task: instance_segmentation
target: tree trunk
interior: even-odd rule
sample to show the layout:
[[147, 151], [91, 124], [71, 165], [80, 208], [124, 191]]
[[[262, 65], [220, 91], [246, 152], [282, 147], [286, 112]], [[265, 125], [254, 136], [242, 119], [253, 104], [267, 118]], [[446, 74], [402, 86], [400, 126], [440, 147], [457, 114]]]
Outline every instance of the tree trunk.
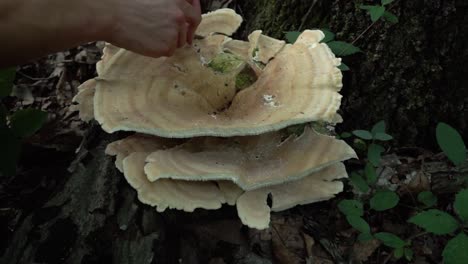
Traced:
[[[197, 210], [194, 214], [171, 211], [160, 214], [153, 209], [138, 202], [135, 193], [115, 168], [112, 158], [104, 155], [105, 145], [118, 137], [105, 135], [95, 126], [74, 161], [71, 174], [61, 170], [53, 178], [42, 169], [39, 173], [28, 175], [27, 181], [42, 182], [43, 199], [36, 201], [27, 200], [26, 209], [9, 217], [4, 229], [10, 228], [0, 250], [0, 263], [16, 264], [29, 263], [189, 263], [271, 263], [274, 254], [270, 240], [259, 238], [259, 233], [241, 227], [234, 207], [226, 207], [216, 211]], [[342, 126], [343, 130], [367, 128], [380, 119], [388, 120], [390, 133], [394, 135], [398, 144], [416, 144], [431, 146], [434, 142], [434, 130], [437, 122], [446, 121], [468, 136], [468, 89], [463, 89], [463, 80], [468, 73], [468, 4], [465, 0], [396, 0], [390, 7], [399, 18], [399, 24], [393, 25], [382, 22], [375, 23], [356, 43], [364, 52], [344, 59], [351, 69], [344, 77], [342, 113], [345, 121]], [[278, 38], [284, 38], [284, 32], [312, 28], [330, 28], [340, 40], [352, 42], [371, 25], [370, 17], [358, 7], [358, 1], [336, 0], [248, 0], [232, 2], [244, 17], [245, 22], [239, 34], [244, 37], [254, 29], [263, 29], [265, 33]], [[322, 212], [314, 215], [323, 215], [325, 223], [330, 222]], [[234, 230], [233, 234], [226, 234], [226, 230]], [[44, 162], [52, 162], [48, 157]]]
[[[144, 263], [171, 264], [175, 263], [198, 264], [209, 263], [218, 256], [232, 259], [227, 263], [270, 263], [268, 253], [269, 246], [262, 241], [265, 253], [254, 253], [245, 235], [256, 233], [241, 226], [234, 207], [227, 206], [215, 211], [197, 210], [193, 213], [168, 210], [161, 214], [151, 207], [141, 204], [136, 197], [136, 192], [128, 185], [123, 176], [115, 167], [114, 158], [104, 154], [104, 149], [109, 142], [118, 139], [117, 135], [110, 136], [101, 132], [99, 126], [95, 126], [70, 167], [71, 173], [67, 174], [62, 171], [58, 177], [67, 177], [59, 180], [53, 175], [44, 175], [46, 171], [36, 171], [36, 176], [32, 173], [26, 177], [40, 177], [44, 191], [50, 192], [44, 199], [31, 207], [31, 211], [25, 208], [17, 213], [18, 217], [12, 217], [8, 224], [11, 237], [5, 236], [6, 242], [5, 248], [0, 248], [0, 264], [58, 263], [82, 264], [99, 263], [139, 264]], [[52, 155], [48, 154], [47, 161], [50, 165]], [[45, 150], [39, 150], [43, 155]], [[32, 156], [39, 154], [31, 152]], [[39, 197], [36, 191], [35, 198]]]
[[[360, 3], [370, 4], [381, 1], [311, 0], [260, 0], [256, 1], [238, 1], [238, 6], [245, 19], [243, 36], [256, 29], [262, 29], [265, 33], [277, 38], [284, 38], [284, 31], [300, 31], [306, 29], [327, 28], [336, 33], [336, 39], [348, 42], [357, 40], [355, 44], [364, 52], [344, 58], [344, 62], [351, 67], [351, 71], [344, 73], [343, 100], [341, 110], [345, 122], [338, 128], [345, 131], [361, 128], [368, 129], [376, 122], [383, 119], [387, 121], [390, 132], [399, 146], [412, 145], [435, 147], [435, 127], [438, 122], [447, 122], [459, 130], [468, 141], [468, 92], [465, 79], [468, 74], [468, 8], [468, 2], [460, 0], [416, 0], [410, 1], [396, 0], [390, 6], [391, 11], [398, 16], [399, 21], [395, 26], [381, 20], [373, 25], [368, 14], [359, 8]], [[359, 35], [364, 32], [363, 36], [358, 39]]]

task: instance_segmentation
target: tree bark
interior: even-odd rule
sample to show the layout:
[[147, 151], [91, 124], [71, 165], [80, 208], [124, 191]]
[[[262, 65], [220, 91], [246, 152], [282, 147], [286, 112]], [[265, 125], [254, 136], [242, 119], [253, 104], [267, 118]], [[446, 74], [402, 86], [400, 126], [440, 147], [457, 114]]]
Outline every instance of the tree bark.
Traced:
[[[40, 184], [29, 199], [22, 197], [20, 203], [29, 203], [39, 199], [31, 206], [25, 205], [17, 209], [17, 217], [10, 217], [8, 225], [10, 229], [0, 250], [0, 263], [11, 264], [49, 263], [92, 264], [97, 263], [139, 264], [143, 263], [164, 264], [182, 263], [187, 264], [206, 264], [218, 257], [228, 259], [230, 263], [270, 264], [269, 243], [246, 238], [253, 234], [243, 226], [238, 218], [235, 207], [226, 206], [216, 211], [197, 210], [193, 213], [168, 210], [159, 214], [154, 208], [140, 203], [136, 196], [136, 192], [128, 185], [123, 176], [115, 167], [114, 158], [104, 154], [105, 147], [109, 143], [122, 137], [122, 135], [109, 135], [102, 132], [99, 126], [95, 124], [69, 169], [71, 173], [59, 170], [61, 174], [49, 175], [45, 173], [45, 166], [59, 166], [51, 163], [55, 157], [48, 153], [39, 170], [24, 176], [26, 180], [38, 176]], [[263, 251], [255, 251], [250, 243], [263, 244]], [[28, 156], [44, 155], [44, 149], [38, 149]], [[50, 192], [42, 199], [40, 193]]]
[[[343, 100], [341, 110], [344, 120], [339, 130], [348, 131], [360, 128], [369, 130], [373, 124], [382, 119], [386, 120], [397, 145], [416, 145], [435, 148], [435, 127], [438, 122], [447, 122], [460, 131], [468, 141], [468, 92], [466, 78], [468, 72], [468, 2], [460, 0], [416, 0], [412, 1], [396, 0], [388, 7], [400, 20], [395, 26], [381, 20], [372, 25], [369, 15], [363, 10], [359, 9], [359, 4], [373, 4], [381, 1], [311, 0], [259, 0], [257, 1], [238, 1], [238, 9], [244, 16], [243, 36], [256, 29], [262, 29], [265, 33], [277, 38], [284, 38], [284, 31], [300, 31], [306, 29], [327, 28], [336, 33], [336, 40], [354, 42], [364, 52], [344, 58], [344, 62], [351, 67], [351, 71], [344, 73]], [[371, 27], [362, 37], [357, 37]]]

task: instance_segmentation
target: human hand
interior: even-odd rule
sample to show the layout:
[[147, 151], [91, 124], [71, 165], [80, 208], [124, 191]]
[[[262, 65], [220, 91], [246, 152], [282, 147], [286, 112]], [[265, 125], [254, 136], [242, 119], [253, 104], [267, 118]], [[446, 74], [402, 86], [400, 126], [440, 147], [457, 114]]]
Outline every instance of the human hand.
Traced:
[[111, 18], [110, 29], [104, 36], [105, 40], [115, 45], [135, 52], [146, 56], [157, 57], [173, 55], [176, 49], [182, 47], [187, 43], [191, 44], [194, 37], [195, 31], [201, 20], [201, 10], [199, 0], [111, 0], [108, 9], [111, 13]]

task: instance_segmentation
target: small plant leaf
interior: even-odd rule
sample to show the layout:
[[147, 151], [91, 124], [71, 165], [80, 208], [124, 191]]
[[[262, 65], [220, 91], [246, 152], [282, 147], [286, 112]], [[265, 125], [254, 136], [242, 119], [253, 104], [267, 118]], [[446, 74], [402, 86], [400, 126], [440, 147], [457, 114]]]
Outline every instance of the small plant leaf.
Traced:
[[377, 133], [374, 135], [374, 139], [376, 140], [383, 141], [388, 141], [393, 139], [393, 137], [392, 136], [385, 133]]
[[332, 51], [337, 57], [348, 56], [362, 51], [357, 47], [349, 43], [341, 41], [330, 41], [332, 42], [328, 42], [327, 44]]
[[13, 86], [13, 82], [15, 78], [16, 69], [14, 68], [8, 68], [6, 69], [0, 69], [0, 98], [10, 95]]
[[369, 131], [365, 130], [354, 130], [356, 131], [352, 131], [352, 135], [353, 134], [358, 137], [365, 140], [370, 140], [372, 139], [372, 135]]
[[441, 122], [437, 125], [436, 132], [436, 136], [438, 144], [447, 157], [457, 166], [466, 161], [467, 157], [466, 151], [466, 147], [460, 134], [452, 127], [447, 124]]
[[21, 146], [21, 142], [19, 138], [15, 136], [9, 128], [4, 127], [0, 129], [0, 175], [5, 176], [11, 176], [15, 175], [16, 171], [16, 167], [20, 154]]
[[335, 36], [335, 34], [329, 30], [327, 29], [320, 29], [324, 34], [325, 35], [324, 39], [322, 39], [321, 43], [326, 43], [331, 41], [334, 40]]
[[371, 130], [372, 135], [374, 136], [378, 133], [385, 133], [386, 127], [385, 121], [383, 120], [380, 121], [373, 126]]
[[456, 212], [463, 221], [464, 223], [468, 223], [468, 189], [462, 189], [456, 196], [454, 204], [454, 208]]
[[340, 134], [340, 137], [343, 139], [348, 138], [352, 136], [352, 134], [348, 132], [344, 132]]
[[47, 118], [47, 113], [36, 109], [25, 109], [15, 112], [10, 118], [10, 126], [12, 130], [17, 136], [22, 138], [31, 136], [38, 130], [40, 129]]
[[369, 145], [367, 155], [369, 161], [375, 166], [379, 166], [381, 159], [381, 155], [382, 153], [385, 149], [380, 145], [372, 143], [372, 144]]
[[342, 62], [341, 63], [337, 68], [341, 70], [342, 71], [349, 71], [350, 69], [347, 65]]
[[359, 242], [360, 241], [363, 242], [368, 241], [373, 239], [373, 237], [371, 233], [360, 233], [357, 238]]
[[356, 150], [365, 151], [367, 150], [367, 145], [365, 141], [359, 138], [355, 138], [353, 141], [353, 145]]
[[376, 183], [377, 181], [377, 174], [374, 166], [369, 162], [368, 161], [365, 167], [364, 171], [366, 178], [367, 183], [371, 185]]
[[289, 32], [285, 32], [285, 39], [286, 39], [288, 43], [295, 43], [297, 39], [301, 33], [302, 32], [296, 31], [287, 31]]
[[353, 215], [358, 216], [363, 216], [364, 212], [362, 203], [356, 200], [342, 200], [338, 205], [338, 209], [344, 214], [347, 216]]
[[392, 13], [388, 11], [385, 11], [383, 15], [383, 18], [387, 21], [393, 24], [395, 24], [399, 22], [399, 20], [397, 16]]
[[398, 195], [395, 192], [387, 190], [380, 190], [379, 192], [378, 190], [370, 200], [370, 207], [375, 210], [378, 211], [382, 211], [390, 209], [396, 206], [398, 203], [400, 199]]
[[449, 234], [453, 232], [458, 228], [458, 224], [455, 218], [449, 214], [445, 212], [435, 209], [429, 209], [431, 210], [424, 211], [410, 218], [408, 222], [412, 223], [422, 228], [426, 231], [439, 235]]
[[404, 253], [404, 248], [402, 247], [400, 248], [395, 249], [394, 253], [394, 257], [397, 259], [399, 259], [403, 257]]
[[408, 248], [405, 248], [404, 250], [404, 254], [405, 258], [409, 261], [411, 261], [413, 258], [414, 253], [412, 249]]
[[374, 237], [381, 241], [383, 244], [389, 247], [397, 249], [399, 248], [403, 248], [403, 247], [408, 244], [403, 240], [397, 236], [391, 233], [385, 232], [382, 232], [374, 234]]
[[381, 3], [383, 6], [387, 5], [393, 2], [395, 0], [382, 0]]
[[428, 191], [423, 191], [418, 194], [417, 198], [419, 202], [423, 203], [426, 207], [430, 207], [434, 206], [437, 202], [437, 198], [432, 192]]
[[445, 247], [442, 254], [443, 258], [445, 264], [464, 264], [468, 263], [468, 237], [465, 233], [460, 233], [448, 242]]
[[385, 10], [385, 7], [383, 6], [375, 6], [368, 10], [368, 11], [371, 17], [371, 20], [374, 22], [381, 18], [384, 14]]
[[346, 217], [347, 220], [350, 225], [357, 230], [362, 233], [370, 233], [370, 227], [366, 221], [362, 218], [358, 216], [352, 215]]
[[358, 8], [365, 10], [369, 10], [375, 6], [371, 5], [362, 5]]
[[352, 172], [350, 178], [350, 180], [355, 188], [364, 193], [366, 193], [369, 191], [369, 187], [366, 182], [361, 175], [355, 172]]

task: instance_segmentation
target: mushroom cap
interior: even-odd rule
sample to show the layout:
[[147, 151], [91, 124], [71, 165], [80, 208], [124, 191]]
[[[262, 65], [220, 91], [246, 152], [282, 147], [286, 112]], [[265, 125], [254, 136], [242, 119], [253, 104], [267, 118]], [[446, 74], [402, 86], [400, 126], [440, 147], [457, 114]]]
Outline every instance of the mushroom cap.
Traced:
[[228, 138], [203, 138], [193, 139], [176, 148], [156, 151], [147, 157], [145, 171], [149, 180], [153, 181], [166, 178], [193, 181], [224, 180], [232, 181], [244, 190], [252, 190], [266, 186], [279, 184], [300, 179], [312, 173], [337, 162], [357, 157], [355, 151], [343, 141], [329, 136], [317, 134], [313, 129], [306, 128], [303, 134], [297, 138], [294, 134], [284, 141], [280, 132], [274, 132], [256, 136]]
[[248, 38], [250, 43], [249, 54], [251, 60], [260, 62], [266, 65], [286, 44], [286, 42], [282, 40], [279, 40], [263, 35], [261, 30], [256, 30], [250, 34]]
[[202, 19], [195, 33], [196, 35], [204, 37], [208, 36], [214, 33], [218, 33], [230, 36], [238, 29], [242, 22], [242, 17], [236, 14], [234, 10], [225, 8], [210, 12], [202, 15]]
[[78, 87], [78, 92], [71, 101], [77, 104], [75, 104], [70, 107], [70, 110], [79, 112], [79, 116], [82, 121], [88, 122], [94, 119], [94, 105], [93, 101], [95, 93], [96, 80], [92, 79], [85, 82]]
[[[95, 116], [106, 132], [114, 132], [119, 130], [132, 131], [172, 138], [179, 138], [201, 136], [217, 136], [226, 137], [240, 135], [255, 135], [280, 129], [290, 125], [319, 120], [333, 122], [342, 97], [338, 92], [341, 87], [341, 72], [337, 67], [340, 63], [326, 45], [318, 42], [323, 36], [322, 31], [305, 31], [296, 43], [285, 45], [265, 67], [261, 72], [257, 68], [258, 79], [250, 86], [240, 91], [235, 90], [236, 75], [227, 73], [219, 73], [209, 67], [209, 62], [202, 60], [198, 51], [204, 48], [203, 40], [195, 40], [199, 48], [187, 47], [177, 50], [173, 57], [154, 59], [138, 55], [129, 51], [121, 50], [114, 55], [102, 74], [97, 80], [94, 102]], [[261, 57], [269, 58], [273, 53], [268, 53]]]
[[156, 207], [158, 211], [162, 212], [168, 208], [182, 210], [189, 212], [193, 212], [196, 208], [213, 209], [219, 209], [225, 201], [224, 194], [218, 187], [215, 182], [197, 182], [181, 181], [166, 179], [160, 180], [153, 182], [149, 182], [143, 170], [146, 156], [150, 153], [140, 152], [134, 152], [123, 160], [123, 171], [126, 179], [131, 186], [137, 191], [139, 200], [143, 203]]
[[119, 171], [123, 172], [123, 159], [135, 152], [150, 152], [163, 149], [170, 148], [182, 143], [180, 140], [168, 139], [151, 136], [140, 134], [135, 134], [124, 139], [113, 142], [107, 145], [105, 153], [112, 156], [116, 156], [115, 164]]
[[[313, 173], [299, 180], [262, 188], [246, 192], [239, 197], [236, 204], [239, 217], [244, 224], [252, 228], [263, 229], [268, 228], [270, 220], [270, 211], [282, 211], [293, 207], [297, 205], [307, 204], [330, 199], [343, 190], [343, 183], [335, 180], [348, 177], [343, 163], [336, 163], [321, 170]], [[267, 199], [269, 194], [271, 194], [272, 202], [271, 209], [267, 203]]]
[[[71, 101], [77, 104], [71, 106], [71, 111], [78, 111], [80, 119], [86, 122], [88, 122], [94, 119], [94, 99], [96, 83], [97, 83], [95, 79], [92, 79], [85, 82], [78, 87], [78, 92]], [[113, 44], [106, 43], [103, 50], [103, 54], [100, 61], [96, 64], [96, 68], [98, 75], [102, 73], [107, 65], [112, 56], [118, 52], [120, 48], [112, 45]]]
[[[137, 191], [139, 200], [144, 203], [155, 207], [159, 211], [163, 211], [168, 208], [172, 208], [191, 212], [197, 208], [212, 209], [218, 209], [225, 203], [237, 206], [238, 213], [243, 223], [251, 227], [260, 229], [267, 228], [270, 220], [270, 211], [280, 211], [288, 209], [297, 205], [315, 202], [331, 198], [343, 188], [342, 183], [333, 180], [346, 177], [346, 171], [343, 164], [338, 160], [343, 160], [346, 155], [355, 157], [355, 152], [345, 147], [346, 143], [328, 136], [320, 135], [307, 128], [300, 137], [291, 136], [282, 141], [281, 133], [277, 132], [259, 136], [244, 137], [234, 138], [230, 140], [223, 138], [207, 138], [193, 139], [185, 143], [179, 140], [158, 138], [158, 137], [137, 134], [109, 144], [105, 153], [117, 156], [116, 166], [121, 168], [129, 184]], [[245, 191], [230, 179], [219, 180], [195, 179], [188, 177], [178, 180], [167, 178], [160, 178], [153, 181], [149, 181], [150, 176], [145, 173], [145, 168], [149, 165], [146, 161], [151, 160], [153, 155], [162, 151], [169, 155], [173, 151], [181, 150], [192, 151], [190, 155], [196, 156], [201, 153], [200, 157], [209, 160], [213, 157], [220, 156], [224, 158], [222, 148], [228, 153], [242, 150], [243, 157], [238, 164], [244, 164], [248, 173], [247, 177], [255, 178], [259, 175], [264, 177], [262, 186]], [[291, 159], [294, 164], [298, 165], [309, 163], [313, 164], [317, 159], [309, 154], [314, 151], [322, 156], [326, 156], [336, 150], [337, 161], [331, 161], [330, 165], [309, 171], [304, 176], [297, 178], [288, 178], [287, 170], [280, 167], [289, 167], [282, 162], [277, 160], [278, 155], [285, 155], [286, 160]], [[159, 164], [170, 163], [181, 171], [187, 173], [202, 167], [195, 168], [189, 161], [175, 158], [163, 161]], [[272, 194], [272, 208], [268, 207], [266, 201], [269, 194]], [[282, 181], [276, 183], [274, 179], [283, 173]], [[279, 162], [282, 166], [271, 168], [273, 162]], [[258, 168], [263, 168], [264, 176], [260, 173]], [[254, 159], [258, 155], [263, 155], [263, 158]], [[298, 152], [302, 152], [302, 157], [298, 157]], [[298, 149], [296, 153], [291, 149]], [[222, 165], [215, 162], [211, 164]], [[232, 158], [238, 158], [235, 154]]]

